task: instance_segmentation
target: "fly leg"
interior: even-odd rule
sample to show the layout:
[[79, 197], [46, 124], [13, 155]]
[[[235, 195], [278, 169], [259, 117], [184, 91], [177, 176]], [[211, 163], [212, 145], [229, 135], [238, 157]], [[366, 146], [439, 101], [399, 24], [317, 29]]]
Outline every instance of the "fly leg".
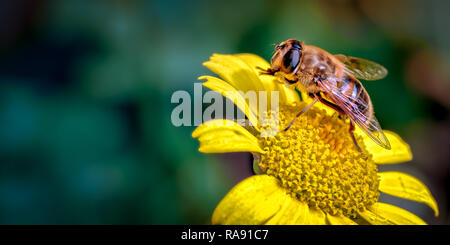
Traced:
[[322, 97], [320, 93], [316, 93], [316, 96], [320, 101], [321, 102], [325, 105], [333, 109], [338, 112], [341, 116], [344, 116], [345, 114], [345, 112], [337, 105], [329, 101]]
[[362, 151], [358, 144], [357, 143], [357, 142], [353, 133], [353, 132], [355, 128], [355, 126], [352, 120], [350, 120], [350, 125], [349, 132], [353, 141], [359, 152], [363, 152]]
[[257, 69], [261, 72], [258, 73], [261, 75], [274, 75], [277, 71], [278, 73], [279, 69], [271, 69], [273, 68], [264, 69], [258, 66], [258, 67], [255, 68]]
[[[311, 103], [296, 115], [289, 125], [283, 130], [286, 131], [287, 131], [293, 124], [296, 119], [297, 118], [309, 109], [311, 108], [311, 106], [315, 104], [319, 99], [320, 98], [315, 97], [315, 99], [314, 99], [312, 103]], [[314, 98], [314, 96], [312, 94], [308, 94], [311, 95], [309, 96]]]
[[[317, 101], [321, 100], [321, 98], [320, 93], [308, 93], [308, 96], [312, 98], [314, 98], [313, 102], [311, 103], [296, 115], [295, 117], [288, 126], [288, 127], [285, 128], [284, 131], [287, 131], [293, 124], [297, 118], [309, 109], [310, 109], [312, 105], [314, 105]], [[316, 73], [313, 78], [313, 82], [317, 85], [318, 85], [318, 81], [321, 81], [322, 78], [318, 75]], [[274, 71], [269, 68], [266, 73], [272, 72]], [[292, 84], [293, 82], [294, 81], [287, 80], [286, 78], [286, 81]]]

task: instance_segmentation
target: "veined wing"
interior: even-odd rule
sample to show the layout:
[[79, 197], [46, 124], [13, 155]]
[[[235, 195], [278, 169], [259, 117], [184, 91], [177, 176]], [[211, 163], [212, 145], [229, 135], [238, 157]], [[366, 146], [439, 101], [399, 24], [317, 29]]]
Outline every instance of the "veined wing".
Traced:
[[[359, 88], [365, 91], [361, 91], [357, 96], [353, 93], [349, 95], [342, 92], [343, 85], [347, 82], [338, 80], [334, 78], [328, 78], [330, 79], [320, 82], [319, 83], [321, 88], [325, 90], [328, 97], [345, 112], [348, 117], [354, 122], [375, 142], [379, 145], [387, 149], [391, 149], [390, 143], [384, 134], [378, 121], [370, 110], [369, 107], [370, 99], [362, 86]], [[360, 93], [366, 93], [363, 95]]]
[[334, 56], [343, 63], [347, 72], [351, 74], [355, 77], [359, 79], [368, 80], [378, 80], [384, 78], [388, 72], [386, 68], [381, 65], [369, 60], [364, 59], [355, 57], [347, 56], [340, 54]]

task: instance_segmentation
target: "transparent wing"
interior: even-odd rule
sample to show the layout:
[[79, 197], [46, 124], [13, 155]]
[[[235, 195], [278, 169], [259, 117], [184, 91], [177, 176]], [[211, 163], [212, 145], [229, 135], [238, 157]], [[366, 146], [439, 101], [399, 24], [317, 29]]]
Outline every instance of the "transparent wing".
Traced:
[[379, 145], [387, 149], [391, 149], [390, 143], [387, 138], [384, 134], [378, 121], [373, 114], [371, 115], [366, 115], [365, 110], [369, 106], [366, 101], [359, 99], [355, 101], [351, 97], [340, 92], [338, 85], [342, 82], [340, 81], [336, 81], [331, 77], [328, 81], [324, 81], [319, 83], [321, 87], [325, 90], [328, 98], [342, 109], [343, 109], [347, 116], [355, 123], [375, 142]]
[[356, 78], [366, 80], [378, 80], [384, 78], [388, 72], [386, 68], [381, 65], [369, 60], [339, 54], [334, 56], [345, 65], [345, 70]]

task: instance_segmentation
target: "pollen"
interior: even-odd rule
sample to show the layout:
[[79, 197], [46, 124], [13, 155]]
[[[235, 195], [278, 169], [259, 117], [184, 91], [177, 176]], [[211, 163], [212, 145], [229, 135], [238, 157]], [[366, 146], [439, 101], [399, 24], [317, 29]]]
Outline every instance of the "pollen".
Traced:
[[331, 116], [326, 114], [325, 110], [318, 108], [314, 106], [298, 118], [289, 130], [283, 131], [302, 108], [298, 106], [281, 106], [279, 111], [271, 112], [270, 118], [265, 114], [265, 127], [269, 129], [270, 121], [275, 122], [278, 114], [279, 122], [276, 123], [278, 132], [274, 137], [259, 136], [259, 142], [265, 152], [260, 158], [259, 166], [265, 174], [276, 177], [291, 196], [305, 202], [311, 207], [316, 208], [333, 215], [344, 215], [351, 218], [355, 218], [358, 211], [363, 211], [368, 207], [376, 203], [379, 197], [377, 167], [372, 158], [371, 154], [367, 152], [360, 136], [354, 135], [363, 152], [358, 151], [349, 134], [349, 126], [348, 121], [342, 119], [336, 115]]

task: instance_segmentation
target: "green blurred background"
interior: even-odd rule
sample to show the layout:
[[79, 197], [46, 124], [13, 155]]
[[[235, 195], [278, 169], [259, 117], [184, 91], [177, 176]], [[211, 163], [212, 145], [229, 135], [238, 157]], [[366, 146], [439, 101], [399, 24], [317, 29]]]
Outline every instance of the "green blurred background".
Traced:
[[449, 1], [364, 0], [346, 1], [210, 1], [206, 0], [132, 1], [83, 1], [77, 0], [49, 1], [3, 0], [0, 4], [0, 224], [207, 224], [215, 206], [232, 186], [250, 174], [251, 156], [247, 153], [205, 155], [197, 152], [198, 142], [190, 137], [194, 127], [174, 127], [170, 121], [171, 110], [177, 105], [170, 103], [171, 94], [179, 89], [191, 92], [198, 76], [211, 73], [201, 65], [213, 53], [251, 52], [270, 59], [274, 45], [289, 38], [295, 38], [323, 48], [333, 53], [341, 53], [377, 61], [388, 68], [389, 76], [381, 81], [363, 83], [373, 100], [378, 118], [384, 128], [398, 132], [411, 146], [415, 160], [404, 164], [380, 167], [381, 170], [400, 170], [418, 177], [430, 188], [438, 202], [441, 214], [437, 219], [425, 205], [383, 195], [381, 199], [398, 205], [415, 213], [431, 224], [448, 224], [450, 185], [450, 117], [450, 64]]

